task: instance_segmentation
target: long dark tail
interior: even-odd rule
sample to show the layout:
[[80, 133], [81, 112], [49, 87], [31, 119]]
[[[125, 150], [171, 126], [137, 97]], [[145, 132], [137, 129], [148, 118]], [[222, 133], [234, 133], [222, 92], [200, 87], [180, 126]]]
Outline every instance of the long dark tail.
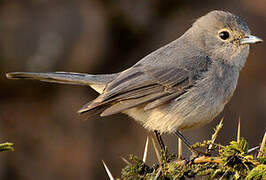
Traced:
[[12, 79], [27, 79], [38, 80], [47, 82], [58, 83], [66, 84], [79, 85], [86, 85], [90, 86], [98, 92], [101, 93], [105, 87], [106, 84], [111, 81], [119, 75], [117, 74], [95, 75], [79, 73], [65, 72], [49, 72], [45, 73], [29, 72], [12, 72], [6, 74], [7, 78]]

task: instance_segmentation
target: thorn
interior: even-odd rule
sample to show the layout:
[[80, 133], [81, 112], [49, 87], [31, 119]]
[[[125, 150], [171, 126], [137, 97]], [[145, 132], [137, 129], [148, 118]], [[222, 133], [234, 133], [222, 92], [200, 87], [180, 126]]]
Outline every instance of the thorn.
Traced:
[[224, 117], [223, 116], [219, 124], [221, 126], [222, 126], [224, 121]]
[[218, 134], [222, 128], [223, 127], [223, 123], [224, 117], [223, 117], [220, 122], [216, 127], [214, 130], [215, 131], [211, 138], [211, 142], [208, 148], [209, 152], [211, 150], [214, 143], [218, 135]]
[[182, 159], [182, 141], [179, 137], [178, 140], [178, 159]]
[[237, 137], [237, 143], [240, 143], [241, 131], [241, 127], [240, 118], [239, 116], [238, 124]]
[[259, 152], [257, 157], [258, 157], [262, 156], [264, 148], [266, 141], [266, 131], [265, 133], [262, 141]]
[[146, 144], [145, 142], [145, 147], [143, 157], [143, 162], [146, 163], [147, 155], [149, 142], [149, 138], [147, 135]]
[[255, 146], [257, 147], [254, 147], [248, 150], [247, 153], [251, 153], [251, 152], [256, 150], [260, 148], [260, 146]]
[[162, 168], [161, 166], [156, 174], [156, 177], [155, 175], [154, 180], [157, 180], [162, 170]]
[[110, 180], [115, 180], [107, 166], [103, 160], [102, 161], [102, 162], [106, 171], [108, 176]]
[[123, 161], [128, 165], [132, 166], [130, 165], [132, 165], [128, 160], [121, 156], [120, 157], [122, 160]]
[[152, 142], [156, 155], [157, 158], [159, 163], [161, 164], [161, 162], [160, 155], [155, 143], [154, 139], [152, 137]]
[[224, 173], [219, 180], [222, 180], [227, 173], [228, 173], [229, 169], [227, 169]]

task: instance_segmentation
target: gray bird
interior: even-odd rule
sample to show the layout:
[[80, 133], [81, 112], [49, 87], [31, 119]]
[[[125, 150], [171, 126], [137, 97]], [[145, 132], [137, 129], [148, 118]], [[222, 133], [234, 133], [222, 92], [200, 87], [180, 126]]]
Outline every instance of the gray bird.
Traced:
[[153, 52], [142, 59], [131, 67], [121, 72], [113, 74], [98, 75], [64, 72], [41, 73], [23, 72], [16, 72], [8, 73], [7, 77], [12, 79], [17, 78], [36, 79], [41, 81], [79, 85], [87, 85], [91, 87], [100, 94], [97, 98], [82, 107], [78, 112], [83, 113], [101, 114], [99, 116], [106, 116], [122, 112], [132, 117], [146, 129], [156, 132], [158, 140], [162, 149], [164, 146], [160, 134], [165, 133], [173, 133], [182, 138], [186, 145], [191, 146], [179, 131], [202, 126], [213, 120], [224, 108], [232, 96], [236, 88], [240, 70], [243, 68], [249, 53], [249, 45], [258, 42], [262, 42], [262, 39], [251, 35], [247, 24], [238, 17], [228, 12], [220, 11], [212, 11], [207, 14], [199, 18], [181, 37]]

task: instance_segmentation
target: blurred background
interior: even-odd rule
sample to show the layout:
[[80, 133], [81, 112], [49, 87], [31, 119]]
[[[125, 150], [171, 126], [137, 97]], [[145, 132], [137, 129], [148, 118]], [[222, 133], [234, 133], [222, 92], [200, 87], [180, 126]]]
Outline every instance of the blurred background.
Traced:
[[[130, 153], [142, 156], [146, 138], [149, 133], [128, 117], [121, 114], [103, 118], [97, 117], [85, 121], [86, 117], [78, 115], [76, 111], [84, 104], [98, 95], [88, 87], [52, 84], [23, 80], [17, 81], [5, 79], [5, 73], [12, 71], [65, 71], [97, 73], [109, 73], [121, 71], [132, 65], [149, 53], [179, 37], [190, 27], [197, 17], [201, 16], [214, 9], [227, 10], [241, 17], [249, 26], [253, 34], [266, 40], [266, 0], [249, 1], [229, 0], [220, 1], [212, 0], [157, 0], [147, 1], [118, 0], [114, 1], [108, 0], [0, 0], [0, 7], [0, 132], [1, 142], [9, 141], [15, 143], [15, 151], [11, 153], [0, 153], [0, 179], [107, 179], [101, 160], [105, 161], [115, 177], [119, 177], [121, 168], [126, 165], [121, 161], [120, 156], [127, 157]], [[223, 112], [215, 121], [203, 128], [185, 131], [185, 135], [193, 142], [199, 141], [210, 137], [213, 129], [224, 116], [224, 127], [217, 141], [227, 143], [236, 138], [237, 120], [241, 117], [242, 134], [250, 143], [250, 147], [258, 145], [264, 134], [266, 122], [266, 61], [265, 57], [266, 49], [266, 42], [252, 46], [248, 60], [245, 67], [241, 73], [237, 89], [232, 99]], [[171, 135], [163, 135], [165, 140], [171, 151], [176, 151], [176, 138]], [[152, 147], [148, 155], [148, 164], [155, 162], [155, 157]]]

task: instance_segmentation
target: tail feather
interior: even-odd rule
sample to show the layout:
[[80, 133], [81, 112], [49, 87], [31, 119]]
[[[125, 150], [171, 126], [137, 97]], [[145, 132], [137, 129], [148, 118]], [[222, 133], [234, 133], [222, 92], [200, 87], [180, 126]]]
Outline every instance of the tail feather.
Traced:
[[7, 78], [12, 79], [27, 79], [38, 80], [46, 82], [59, 83], [65, 84], [80, 85], [86, 85], [90, 86], [98, 92], [101, 93], [105, 87], [106, 84], [114, 79], [118, 74], [95, 75], [81, 73], [63, 72], [50, 72], [46, 73], [28, 72], [12, 72], [6, 74]]

